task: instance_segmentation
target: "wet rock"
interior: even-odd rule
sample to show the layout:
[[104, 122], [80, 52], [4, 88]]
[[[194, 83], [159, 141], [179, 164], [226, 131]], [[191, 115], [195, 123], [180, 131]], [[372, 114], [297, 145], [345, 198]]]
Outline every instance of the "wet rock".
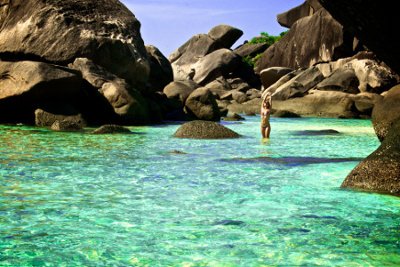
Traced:
[[117, 133], [122, 134], [132, 133], [128, 128], [118, 125], [108, 124], [110, 125], [103, 125], [92, 132], [94, 134], [113, 134]]
[[56, 120], [51, 126], [51, 130], [56, 131], [60, 131], [71, 132], [80, 131], [83, 129], [81, 124], [74, 121], [64, 120], [60, 121]]
[[376, 150], [359, 164], [352, 171], [346, 178], [342, 184], [341, 187], [391, 194], [400, 195], [400, 139], [399, 135], [400, 131], [400, 119], [397, 119], [389, 129], [379, 148]]
[[239, 138], [240, 135], [226, 127], [220, 124], [215, 122], [205, 121], [198, 121], [194, 121], [188, 122], [184, 124], [175, 132], [174, 137], [182, 138], [203, 139], [218, 139], [235, 138]]
[[[41, 109], [39, 109], [35, 110], [35, 124], [36, 126], [45, 127], [49, 127], [53, 125], [55, 121], [68, 121], [73, 123], [71, 124], [81, 125], [81, 128], [85, 127], [87, 123], [81, 114], [77, 113], [77, 111], [72, 108], [71, 107], [68, 111], [67, 108], [63, 110], [62, 114], [54, 114]], [[71, 115], [66, 115], [66, 114], [70, 114]]]

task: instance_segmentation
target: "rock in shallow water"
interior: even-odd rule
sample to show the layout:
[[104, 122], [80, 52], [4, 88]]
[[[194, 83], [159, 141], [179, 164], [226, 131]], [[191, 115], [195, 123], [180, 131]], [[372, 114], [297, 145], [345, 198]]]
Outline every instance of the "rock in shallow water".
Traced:
[[182, 138], [205, 139], [216, 139], [233, 138], [237, 138], [241, 136], [239, 134], [220, 124], [215, 122], [205, 121], [195, 120], [197, 121], [192, 121], [184, 124], [175, 132], [174, 137]]
[[129, 129], [119, 125], [104, 125], [100, 127], [92, 132], [94, 134], [106, 134], [123, 133], [131, 133], [131, 131]]

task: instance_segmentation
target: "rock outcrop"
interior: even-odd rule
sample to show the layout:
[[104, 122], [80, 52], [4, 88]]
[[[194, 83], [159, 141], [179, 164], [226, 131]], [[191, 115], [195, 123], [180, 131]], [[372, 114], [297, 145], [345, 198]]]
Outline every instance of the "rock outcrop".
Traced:
[[380, 141], [384, 140], [390, 129], [396, 121], [400, 120], [400, 85], [397, 85], [390, 90], [385, 94], [384, 98], [378, 101], [375, 106], [372, 113], [372, 120], [374, 129], [376, 134]]
[[365, 159], [358, 165], [352, 171], [345, 179], [341, 186], [344, 188], [349, 188], [391, 194], [400, 195], [400, 140], [399, 136], [400, 128], [400, 120], [397, 120], [388, 131], [383, 142], [381, 143], [380, 147]]
[[82, 77], [79, 72], [60, 66], [40, 62], [28, 61], [22, 61], [12, 62], [0, 61], [0, 121], [5, 122], [34, 122], [34, 111], [39, 107], [48, 107], [50, 104], [56, 107], [60, 103], [67, 101], [75, 105], [80, 104], [75, 101], [82, 96], [80, 90], [82, 82]]
[[320, 9], [315, 14], [301, 18], [292, 25], [288, 33], [283, 36], [281, 40], [271, 46], [265, 51], [260, 59], [256, 62], [255, 70], [259, 73], [264, 69], [271, 67], [286, 67], [294, 69], [302, 68], [306, 68], [320, 62], [327, 62], [339, 59], [339, 58], [353, 55], [353, 37], [343, 30], [343, 26], [339, 23], [324, 9]]
[[371, 0], [364, 0], [361, 2], [353, 0], [319, 0], [320, 4], [339, 22], [350, 32], [354, 35], [366, 46], [377, 55], [379, 59], [383, 61], [398, 74], [400, 73], [400, 53], [398, 53], [398, 38], [396, 34], [393, 34], [393, 26], [398, 24], [397, 6], [395, 1], [388, 1], [382, 2]]
[[30, 59], [62, 65], [72, 63], [76, 58], [81, 57], [90, 59], [95, 63], [105, 68], [110, 72], [126, 80], [134, 86], [138, 86], [147, 82], [150, 69], [145, 48], [140, 35], [140, 24], [130, 10], [117, 0], [70, 0], [60, 1], [38, 0], [15, 0], [6, 2], [7, 8], [2, 10], [0, 25], [0, 59]]
[[[46, 0], [17, 0], [13, 1], [3, 1], [0, 11], [0, 57], [1, 63], [0, 106], [0, 122], [17, 122], [34, 123], [34, 111], [39, 108], [60, 115], [69, 115], [62, 113], [64, 109], [55, 107], [73, 107], [91, 125], [110, 123], [141, 124], [162, 120], [167, 98], [156, 96], [173, 78], [170, 63], [157, 48], [149, 45], [147, 50], [140, 35], [140, 23], [131, 12], [118, 0], [105, 1], [81, 0], [50, 1]], [[21, 79], [28, 81], [22, 89]]]

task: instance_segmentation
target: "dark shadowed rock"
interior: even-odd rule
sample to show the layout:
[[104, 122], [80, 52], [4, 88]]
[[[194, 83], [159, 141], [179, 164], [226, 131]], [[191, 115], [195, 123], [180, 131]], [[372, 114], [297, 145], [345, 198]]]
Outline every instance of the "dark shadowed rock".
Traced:
[[333, 129], [325, 129], [323, 130], [308, 130], [298, 131], [294, 132], [295, 135], [310, 136], [330, 135], [338, 135], [342, 134], [338, 131]]
[[98, 91], [107, 101], [113, 108], [115, 113], [121, 122], [130, 123], [144, 123], [148, 122], [149, 118], [148, 106], [146, 101], [140, 92], [139, 92], [124, 80], [109, 72], [104, 68], [85, 58], [77, 58], [73, 63], [68, 65], [72, 68], [78, 70], [82, 73], [84, 79]]
[[355, 105], [355, 107], [360, 113], [370, 115], [372, 114], [372, 111], [376, 103], [380, 102], [383, 98], [383, 96], [374, 93], [370, 93], [364, 92], [366, 93], [360, 93], [354, 96], [353, 98]]
[[174, 136], [180, 138], [206, 139], [217, 139], [236, 138], [240, 137], [240, 135], [226, 127], [220, 124], [215, 122], [205, 121], [200, 121], [192, 121], [184, 124], [175, 132]]
[[344, 188], [350, 188], [392, 194], [400, 195], [400, 139], [399, 135], [400, 131], [400, 120], [397, 120], [388, 131], [380, 147], [360, 163], [346, 178], [341, 186]]
[[214, 225], [231, 226], [239, 226], [245, 224], [245, 222], [237, 220], [233, 220], [228, 219], [224, 220], [223, 220], [215, 222]]
[[359, 86], [359, 81], [355, 73], [354, 69], [338, 69], [329, 76], [319, 83], [315, 88], [319, 90], [338, 91], [343, 91], [341, 92], [356, 94], [360, 92], [358, 88]]
[[294, 69], [309, 67], [319, 62], [328, 62], [344, 56], [349, 56], [353, 54], [353, 50], [350, 44], [346, 43], [342, 25], [333, 19], [327, 11], [321, 9], [313, 15], [302, 18], [294, 23], [288, 33], [283, 36], [281, 40], [268, 48], [257, 62], [255, 68], [258, 73], [262, 70], [271, 67], [286, 67]]
[[108, 125], [103, 125], [92, 132], [94, 134], [110, 134], [121, 133], [125, 134], [130, 133], [132, 132], [127, 128], [119, 125], [115, 125], [112, 124]]
[[384, 140], [387, 134], [394, 123], [396, 121], [400, 119], [400, 85], [397, 85], [387, 92], [384, 97], [381, 101], [376, 102], [372, 114], [372, 119], [374, 130], [380, 141]]
[[197, 119], [201, 120], [216, 121], [220, 121], [220, 114], [219, 110], [218, 105], [214, 96], [209, 90], [208, 88], [202, 87], [193, 91], [188, 97], [185, 103], [185, 111], [190, 115]]
[[37, 108], [41, 108], [49, 103], [76, 103], [77, 99], [81, 98], [80, 88], [82, 83], [82, 78], [79, 72], [63, 67], [44, 63], [29, 61], [10, 62], [0, 61], [0, 122], [7, 122], [18, 121], [34, 123], [34, 112]]
[[168, 85], [169, 83], [173, 81], [173, 71], [170, 63], [167, 58], [163, 55], [159, 49], [154, 46], [148, 45], [146, 48], [148, 54], [150, 65], [150, 70], [149, 81], [148, 81], [150, 85], [151, 91], [162, 91], [164, 87]]
[[260, 43], [254, 44], [250, 43], [246, 43], [242, 45], [234, 50], [234, 52], [243, 58], [248, 57], [254, 57], [259, 54], [263, 52], [268, 48], [268, 44], [264, 43]]
[[385, 2], [370, 0], [357, 1], [353, 0], [320, 0], [323, 7], [327, 9], [334, 18], [355, 35], [372, 51], [382, 60], [392, 68], [396, 73], [400, 73], [400, 53], [398, 53], [398, 36], [393, 33], [393, 25], [398, 25], [397, 1], [385, 1]]
[[21, 60], [32, 59], [64, 65], [73, 62], [77, 57], [88, 58], [98, 65], [104, 67], [107, 71], [127, 80], [130, 84], [140, 87], [147, 82], [149, 71], [149, 65], [145, 48], [140, 35], [140, 23], [131, 12], [118, 0], [28, 0], [15, 0], [11, 1], [2, 1], [8, 8], [2, 8], [0, 16], [0, 57], [4, 59]]
[[322, 158], [314, 157], [278, 157], [280, 158], [274, 157], [258, 157], [254, 158], [240, 158], [224, 159], [220, 161], [235, 163], [239, 163], [248, 164], [246, 163], [255, 164], [253, 163], [271, 164], [275, 165], [278, 164], [283, 165], [287, 167], [296, 167], [304, 165], [315, 164], [320, 164], [335, 163], [346, 162], [361, 161], [363, 158], [332, 158], [320, 157]]
[[[81, 125], [81, 129], [82, 128], [86, 126], [86, 122], [82, 115], [80, 114], [75, 110], [74, 110], [71, 106], [70, 111], [64, 111], [67, 109], [63, 109], [64, 112], [60, 115], [61, 114], [55, 114], [45, 111], [41, 109], [37, 109], [35, 112], [35, 125], [38, 126], [43, 126], [48, 127], [52, 126], [55, 121], [68, 121], [72, 122], [77, 125]], [[71, 115], [66, 115], [66, 114], [70, 114]]]

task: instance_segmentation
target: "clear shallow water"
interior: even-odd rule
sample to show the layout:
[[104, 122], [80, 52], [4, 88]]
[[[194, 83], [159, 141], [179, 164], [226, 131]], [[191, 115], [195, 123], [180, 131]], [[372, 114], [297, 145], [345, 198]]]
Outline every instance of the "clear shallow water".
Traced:
[[[369, 120], [301, 119], [272, 119], [272, 139], [267, 143], [260, 142], [259, 117], [248, 117], [244, 123], [227, 123], [226, 126], [243, 135], [239, 140], [200, 140], [176, 139], [172, 137], [179, 124], [153, 127], [130, 127], [137, 134], [127, 135], [95, 135], [76, 133], [60, 133], [38, 128], [0, 126], [0, 266], [279, 266], [400, 266], [400, 198], [339, 189], [341, 182], [362, 157], [369, 155], [379, 144]], [[332, 129], [340, 131], [342, 135], [320, 136], [301, 135], [297, 131]], [[171, 153], [176, 150], [187, 154]]]

